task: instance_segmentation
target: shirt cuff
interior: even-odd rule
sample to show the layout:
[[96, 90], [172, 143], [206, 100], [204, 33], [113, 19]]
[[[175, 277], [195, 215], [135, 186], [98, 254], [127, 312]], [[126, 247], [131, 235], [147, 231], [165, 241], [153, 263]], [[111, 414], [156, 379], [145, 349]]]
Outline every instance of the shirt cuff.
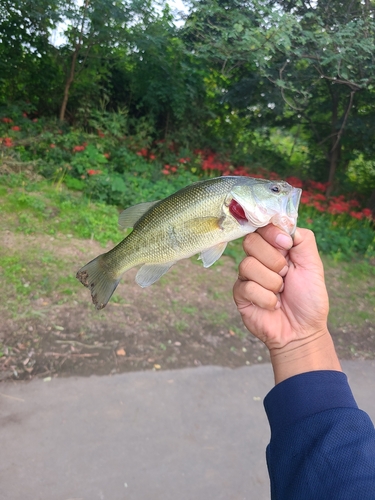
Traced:
[[264, 406], [270, 424], [272, 435], [297, 421], [317, 413], [334, 408], [358, 408], [348, 383], [347, 377], [343, 372], [326, 370], [308, 372], [293, 376], [276, 385], [267, 395], [264, 401]]

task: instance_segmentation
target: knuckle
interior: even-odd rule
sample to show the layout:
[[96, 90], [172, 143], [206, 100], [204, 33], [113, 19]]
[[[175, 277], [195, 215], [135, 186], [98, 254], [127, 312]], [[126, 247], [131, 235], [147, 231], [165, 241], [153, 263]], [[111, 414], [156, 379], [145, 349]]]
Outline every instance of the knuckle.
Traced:
[[253, 263], [255, 259], [252, 257], [245, 257], [241, 262], [239, 266], [239, 274], [240, 276], [245, 278], [249, 278], [249, 274], [252, 267]]
[[250, 255], [252, 246], [256, 244], [256, 243], [261, 237], [260, 235], [254, 232], [253, 233], [247, 234], [245, 237], [243, 241], [243, 246], [244, 250], [248, 255], [249, 253]]
[[283, 284], [283, 280], [281, 276], [277, 275], [275, 277], [275, 282], [271, 288], [272, 292], [277, 293], [279, 292]]
[[287, 264], [287, 262], [285, 258], [279, 251], [277, 256], [275, 256], [274, 267], [275, 272], [280, 272]]

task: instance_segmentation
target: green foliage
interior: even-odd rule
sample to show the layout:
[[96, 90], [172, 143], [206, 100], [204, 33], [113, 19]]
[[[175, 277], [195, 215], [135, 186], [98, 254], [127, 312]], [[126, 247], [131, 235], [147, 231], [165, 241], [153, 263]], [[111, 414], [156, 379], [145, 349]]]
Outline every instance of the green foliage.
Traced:
[[362, 153], [356, 152], [356, 158], [352, 160], [349, 164], [348, 171], [348, 178], [355, 190], [365, 195], [370, 195], [371, 191], [375, 190], [375, 161], [371, 159], [366, 159]]
[[366, 219], [360, 220], [356, 220], [346, 214], [338, 215], [333, 215], [326, 213], [322, 213], [311, 207], [306, 207], [302, 206], [300, 210], [298, 224], [301, 227], [305, 227], [313, 230], [315, 234], [319, 250], [324, 254], [332, 256], [337, 261], [350, 260], [355, 258], [360, 255], [366, 258], [375, 258], [375, 235], [373, 223]]

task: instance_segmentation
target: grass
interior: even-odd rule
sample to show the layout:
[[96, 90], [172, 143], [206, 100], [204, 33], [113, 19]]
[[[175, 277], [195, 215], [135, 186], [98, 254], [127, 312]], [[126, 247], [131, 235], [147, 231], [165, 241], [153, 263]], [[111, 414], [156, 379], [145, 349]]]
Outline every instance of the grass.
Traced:
[[[76, 298], [77, 285], [74, 273], [66, 269], [71, 265], [69, 252], [64, 256], [57, 257], [52, 243], [52, 250], [38, 247], [37, 235], [49, 236], [56, 239], [55, 245], [61, 245], [62, 249], [67, 248], [65, 238], [82, 238], [82, 249], [85, 249], [85, 240], [93, 238], [103, 245], [111, 241], [117, 242], [124, 238], [125, 233], [119, 230], [117, 222], [118, 212], [116, 208], [93, 202], [78, 193], [70, 191], [59, 184], [52, 184], [45, 181], [31, 181], [21, 175], [8, 175], [0, 178], [0, 230], [14, 234], [21, 233], [30, 237], [28, 246], [14, 248], [0, 244], [1, 259], [0, 268], [0, 286], [7, 291], [7, 300], [5, 305], [12, 314], [18, 315], [26, 313], [33, 299], [59, 297], [60, 303]], [[375, 322], [375, 267], [365, 260], [348, 262], [338, 262], [334, 258], [323, 256], [331, 302], [330, 323], [334, 328], [346, 324], [359, 325], [366, 321]], [[177, 303], [172, 305], [176, 313], [180, 310], [182, 318], [173, 325], [181, 332], [189, 328], [188, 320], [197, 313], [196, 308], [185, 306]], [[238, 263], [243, 257], [242, 241], [238, 240], [228, 245], [227, 253]], [[205, 319], [217, 325], [225, 323], [228, 318], [225, 312], [211, 316], [209, 311], [204, 311]], [[213, 289], [208, 291], [213, 300], [225, 299], [229, 291]], [[115, 296], [113, 300], [119, 303], [123, 301]], [[242, 332], [234, 332], [241, 338]]]
[[365, 321], [375, 322], [375, 266], [365, 261], [354, 261], [350, 263], [344, 262], [338, 263], [331, 257], [323, 256], [323, 260], [326, 274], [326, 281], [330, 297], [330, 309], [329, 322], [334, 327], [338, 327], [346, 324], [359, 325]]
[[[115, 207], [97, 203], [92, 203], [89, 199], [69, 190], [60, 184], [52, 184], [45, 181], [30, 181], [22, 176], [10, 175], [0, 179], [1, 194], [0, 211], [1, 216], [0, 228], [11, 229], [24, 234], [47, 234], [53, 236], [59, 233], [63, 233], [68, 237], [75, 237], [85, 239], [94, 238], [104, 246], [110, 241], [119, 241], [124, 238], [126, 233], [120, 231], [118, 224], [118, 212]], [[6, 228], [4, 219], [5, 215], [8, 223]]]

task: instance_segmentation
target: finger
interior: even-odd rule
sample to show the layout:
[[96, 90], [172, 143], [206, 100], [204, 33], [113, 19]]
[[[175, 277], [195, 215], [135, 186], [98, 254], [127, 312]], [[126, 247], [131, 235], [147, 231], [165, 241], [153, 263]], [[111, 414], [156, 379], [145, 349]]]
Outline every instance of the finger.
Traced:
[[239, 279], [243, 281], [245, 280], [252, 281], [257, 283], [263, 287], [275, 293], [277, 293], [281, 291], [283, 287], [283, 281], [282, 277], [278, 274], [272, 271], [257, 260], [253, 257], [247, 257], [239, 264]]
[[264, 288], [254, 281], [245, 281], [237, 280], [234, 285], [233, 292], [234, 299], [238, 309], [240, 310], [245, 308], [252, 304], [261, 308], [269, 310], [274, 310], [280, 307], [280, 302], [277, 296], [272, 292]]
[[322, 267], [322, 263], [319, 254], [314, 234], [311, 230], [298, 228], [296, 231], [295, 236], [294, 245], [290, 252], [290, 257], [294, 265], [299, 265], [304, 268], [308, 268], [312, 265], [318, 267]]
[[289, 250], [293, 245], [293, 239], [289, 234], [272, 224], [270, 224], [262, 228], [259, 228], [257, 231], [266, 241], [276, 248], [283, 250]]
[[251, 233], [246, 236], [243, 243], [243, 248], [248, 256], [252, 256], [269, 269], [283, 276], [287, 273], [288, 265], [284, 255], [282, 255], [281, 251], [275, 248], [269, 243], [259, 234], [255, 233]]

